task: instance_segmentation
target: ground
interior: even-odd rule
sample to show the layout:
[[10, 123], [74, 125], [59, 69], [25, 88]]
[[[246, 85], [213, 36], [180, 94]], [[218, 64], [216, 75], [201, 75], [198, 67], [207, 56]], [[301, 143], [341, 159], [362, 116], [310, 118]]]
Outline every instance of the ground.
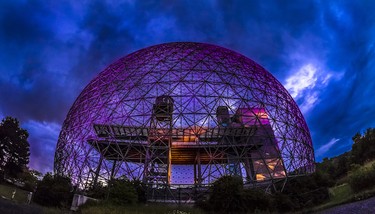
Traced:
[[20, 214], [18, 213], [27, 214], [36, 214], [43, 213], [43, 209], [32, 205], [20, 204], [16, 202], [1, 198], [0, 199], [0, 213], [7, 214]]

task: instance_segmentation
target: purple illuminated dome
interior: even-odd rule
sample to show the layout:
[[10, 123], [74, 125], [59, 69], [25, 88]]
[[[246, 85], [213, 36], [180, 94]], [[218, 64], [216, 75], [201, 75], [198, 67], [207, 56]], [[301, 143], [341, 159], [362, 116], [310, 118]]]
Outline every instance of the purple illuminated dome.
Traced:
[[227, 49], [213, 45], [198, 43], [181, 42], [157, 45], [140, 50], [124, 57], [109, 66], [90, 82], [75, 101], [65, 120], [59, 137], [55, 155], [54, 172], [70, 176], [74, 183], [85, 189], [100, 183], [104, 184], [112, 178], [125, 177], [131, 180], [136, 179], [148, 184], [149, 188], [156, 190], [163, 188], [174, 189], [173, 187], [182, 184], [187, 187], [208, 185], [223, 175], [241, 176], [245, 184], [256, 186], [277, 188], [277, 183], [285, 181], [287, 177], [307, 174], [314, 171], [314, 153], [309, 130], [297, 105], [285, 88], [265, 69], [247, 57]]

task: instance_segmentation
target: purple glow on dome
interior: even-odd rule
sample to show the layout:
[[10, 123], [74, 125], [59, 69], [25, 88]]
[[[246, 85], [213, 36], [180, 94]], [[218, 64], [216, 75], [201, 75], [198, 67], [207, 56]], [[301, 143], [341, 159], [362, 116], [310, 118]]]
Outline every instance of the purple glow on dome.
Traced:
[[[138, 179], [150, 184], [210, 184], [219, 177], [228, 174], [241, 176], [245, 183], [257, 184], [264, 182], [274, 183], [287, 177], [314, 172], [314, 154], [310, 134], [302, 114], [295, 102], [284, 87], [268, 72], [258, 64], [242, 55], [224, 48], [208, 44], [183, 42], [157, 45], [140, 50], [126, 56], [113, 63], [89, 83], [76, 100], [65, 119], [59, 138], [55, 155], [55, 172], [71, 176], [74, 183], [86, 188], [98, 182], [105, 182], [112, 178], [124, 176], [130, 179]], [[157, 102], [159, 97], [163, 97], [163, 101]]]

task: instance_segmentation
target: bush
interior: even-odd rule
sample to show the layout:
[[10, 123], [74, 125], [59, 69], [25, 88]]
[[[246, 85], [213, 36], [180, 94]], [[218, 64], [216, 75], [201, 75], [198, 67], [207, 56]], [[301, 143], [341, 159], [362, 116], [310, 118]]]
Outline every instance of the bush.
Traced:
[[273, 197], [272, 203], [275, 209], [279, 212], [287, 212], [294, 211], [296, 207], [296, 206], [293, 202], [291, 198], [287, 195], [280, 193], [275, 193]]
[[20, 181], [24, 183], [24, 186], [21, 188], [27, 191], [34, 192], [37, 186], [38, 182], [38, 177], [35, 175], [41, 175], [41, 173], [35, 170], [31, 170], [27, 169], [18, 175]]
[[135, 204], [138, 200], [138, 196], [136, 190], [133, 185], [129, 180], [125, 179], [115, 179], [110, 181], [109, 186], [109, 197], [108, 199], [115, 204], [120, 204], [118, 205], [125, 204]]
[[244, 211], [253, 213], [257, 210], [262, 211], [268, 210], [269, 211], [273, 211], [273, 209], [271, 199], [271, 195], [266, 194], [263, 190], [253, 189], [244, 189], [242, 195], [243, 205], [245, 209], [244, 210]]
[[87, 190], [86, 195], [93, 198], [100, 199], [105, 199], [107, 197], [108, 191], [108, 187], [103, 185], [101, 182], [98, 182], [97, 185], [91, 187]]
[[[138, 202], [143, 203], [147, 202], [146, 192], [146, 188], [145, 184], [138, 180], [129, 181], [125, 179], [116, 179], [111, 181], [110, 181], [108, 186], [104, 186], [102, 183], [98, 182], [96, 186], [92, 186], [86, 193], [87, 196], [98, 199], [108, 199], [116, 204], [125, 204]], [[134, 193], [136, 197], [135, 196], [136, 200], [134, 200]]]
[[242, 179], [238, 177], [227, 176], [223, 176], [213, 183], [209, 197], [208, 201], [200, 200], [196, 203], [199, 207], [207, 211], [212, 211], [216, 213], [245, 213], [259, 211], [272, 211], [271, 204], [271, 196], [266, 194], [263, 190], [251, 189], [244, 189]]
[[73, 195], [73, 187], [71, 183], [70, 178], [58, 175], [53, 175], [48, 172], [38, 184], [33, 200], [37, 203], [41, 205], [48, 206], [53, 206], [61, 208], [64, 207], [70, 207], [72, 201]]
[[349, 175], [349, 184], [352, 189], [354, 192], [358, 192], [365, 189], [370, 188], [375, 186], [375, 181], [374, 183], [375, 177], [375, 163], [370, 166], [369, 168], [364, 167], [357, 169]]
[[242, 196], [243, 188], [243, 184], [241, 179], [237, 177], [227, 176], [223, 176], [217, 180], [213, 183], [212, 190], [208, 201], [211, 209], [217, 212], [222, 212], [229, 213], [234, 212], [234, 213], [242, 211], [244, 209]]
[[136, 191], [137, 195], [137, 198], [138, 202], [142, 203], [146, 203], [147, 202], [146, 189], [147, 188], [146, 185], [139, 180], [133, 180], [132, 183], [132, 185]]
[[314, 205], [320, 204], [328, 200], [329, 198], [328, 186], [331, 185], [325, 179], [324, 175], [317, 173], [308, 176], [298, 177], [291, 180], [287, 183], [283, 192], [283, 193], [289, 197], [293, 205], [292, 209], [302, 209], [306, 207], [316, 206]]

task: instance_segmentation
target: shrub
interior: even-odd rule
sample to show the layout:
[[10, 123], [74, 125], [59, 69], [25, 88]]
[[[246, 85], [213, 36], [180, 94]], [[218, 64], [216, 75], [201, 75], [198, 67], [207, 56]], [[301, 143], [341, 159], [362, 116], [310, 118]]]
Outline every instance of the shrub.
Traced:
[[98, 199], [105, 199], [107, 197], [108, 191], [108, 187], [103, 185], [101, 182], [98, 182], [97, 185], [90, 187], [86, 193], [87, 196]]
[[275, 193], [273, 197], [272, 203], [275, 209], [279, 212], [289, 212], [295, 210], [296, 206], [293, 202], [291, 198], [287, 195], [280, 193]]
[[352, 189], [354, 192], [358, 192], [365, 189], [370, 188], [375, 186], [375, 181], [374, 183], [375, 177], [375, 163], [370, 166], [369, 168], [363, 167], [358, 169], [352, 172], [349, 176], [349, 184]]
[[212, 189], [208, 203], [209, 202], [211, 209], [217, 212], [223, 212], [227, 213], [234, 212], [234, 213], [242, 211], [244, 210], [242, 195], [243, 189], [243, 185], [242, 180], [238, 177], [227, 176], [223, 176], [217, 180], [213, 184]]
[[73, 187], [69, 178], [63, 176], [57, 175], [53, 175], [48, 172], [38, 184], [33, 200], [37, 203], [41, 205], [47, 206], [64, 207], [70, 207], [73, 196]]
[[146, 189], [147, 188], [146, 185], [139, 180], [133, 180], [132, 183], [132, 185], [136, 191], [137, 195], [137, 198], [138, 202], [142, 203], [146, 203], [147, 202]]
[[35, 170], [31, 170], [27, 169], [18, 175], [20, 181], [24, 183], [24, 186], [21, 188], [27, 191], [34, 192], [37, 186], [38, 182], [38, 177], [35, 175], [39, 175], [42, 173], [40, 173]]
[[[143, 203], [147, 202], [146, 192], [146, 188], [145, 184], [138, 180], [129, 181], [121, 178], [122, 179], [117, 179], [110, 181], [108, 186], [104, 186], [102, 183], [98, 182], [96, 186], [92, 186], [86, 193], [87, 196], [98, 199], [108, 199], [116, 204], [126, 204], [130, 203], [131, 204], [137, 202]], [[136, 199], [134, 201], [134, 193]]]
[[133, 204], [137, 202], [138, 200], [138, 196], [136, 190], [133, 185], [129, 180], [125, 179], [115, 179], [110, 181], [109, 186], [109, 198], [107, 198], [115, 204]]
[[264, 190], [252, 189], [244, 189], [242, 195], [243, 205], [245, 209], [246, 212], [250, 212], [252, 213], [256, 211], [257, 210], [262, 211], [269, 210], [267, 211], [272, 211], [273, 209], [271, 199], [271, 195], [265, 194]]
[[329, 195], [328, 188], [329, 183], [324, 179], [324, 175], [317, 173], [308, 176], [298, 177], [291, 180], [286, 185], [283, 193], [287, 195], [291, 200], [293, 205], [293, 209], [301, 209], [306, 207], [310, 207], [324, 202], [329, 199]]
[[271, 196], [266, 194], [263, 190], [253, 189], [244, 189], [242, 179], [238, 177], [227, 176], [223, 176], [213, 183], [208, 201], [200, 200], [198, 201], [197, 205], [201, 208], [207, 211], [213, 211], [216, 213], [245, 213], [258, 211], [273, 210], [271, 206]]

